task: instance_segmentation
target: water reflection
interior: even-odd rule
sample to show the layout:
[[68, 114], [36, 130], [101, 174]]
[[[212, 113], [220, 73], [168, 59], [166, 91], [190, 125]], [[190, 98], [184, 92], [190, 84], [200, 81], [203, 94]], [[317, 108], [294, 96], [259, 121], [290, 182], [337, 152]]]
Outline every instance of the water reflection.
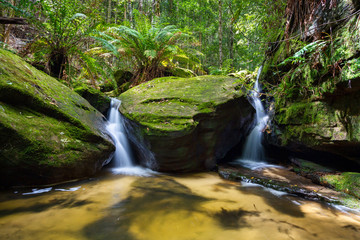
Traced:
[[[108, 239], [143, 240], [179, 239], [183, 240], [263, 239], [360, 239], [360, 216], [341, 212], [329, 206], [288, 195], [276, 195], [258, 186], [254, 186], [221, 180], [216, 174], [203, 173], [177, 177], [162, 175], [151, 177], [109, 175], [86, 182], [76, 183], [56, 187], [50, 192], [37, 195], [22, 196], [20, 189], [18, 194], [3, 192], [0, 197], [0, 239]], [[82, 185], [77, 191], [57, 191], [54, 189], [71, 189]]]

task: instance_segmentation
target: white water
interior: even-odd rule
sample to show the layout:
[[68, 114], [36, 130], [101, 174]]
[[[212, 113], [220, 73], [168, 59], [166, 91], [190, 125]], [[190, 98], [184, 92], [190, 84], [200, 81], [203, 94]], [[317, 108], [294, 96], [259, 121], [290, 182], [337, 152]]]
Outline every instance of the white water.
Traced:
[[271, 167], [276, 167], [276, 165], [272, 165], [268, 164], [265, 160], [265, 155], [262, 143], [263, 136], [263, 132], [265, 131], [269, 118], [265, 111], [260, 98], [261, 89], [259, 83], [259, 78], [263, 67], [260, 67], [258, 72], [256, 81], [253, 89], [251, 92], [250, 97], [253, 105], [256, 111], [256, 117], [255, 121], [256, 125], [249, 135], [246, 141], [243, 149], [243, 153], [240, 159], [236, 159], [235, 163], [239, 164], [245, 167], [253, 170], [258, 168]]
[[108, 122], [106, 128], [114, 142], [116, 149], [112, 159], [113, 164], [114, 168], [112, 170], [113, 173], [117, 174], [132, 175], [143, 176], [147, 176], [156, 173], [152, 171], [135, 165], [134, 162], [133, 157], [131, 153], [131, 149], [127, 138], [126, 133], [124, 126], [124, 120], [122, 115], [119, 113], [119, 108], [121, 101], [112, 97], [110, 107], [108, 115]]

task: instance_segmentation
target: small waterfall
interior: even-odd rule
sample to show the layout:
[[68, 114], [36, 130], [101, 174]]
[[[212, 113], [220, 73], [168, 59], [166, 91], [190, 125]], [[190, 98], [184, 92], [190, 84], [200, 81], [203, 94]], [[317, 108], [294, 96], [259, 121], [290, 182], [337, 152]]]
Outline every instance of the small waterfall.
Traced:
[[260, 98], [261, 89], [259, 83], [259, 78], [262, 70], [261, 66], [258, 71], [256, 81], [252, 91], [251, 90], [250, 96], [252, 104], [256, 111], [256, 117], [255, 122], [256, 124], [254, 128], [251, 132], [246, 140], [241, 158], [234, 162], [248, 168], [253, 169], [264, 167], [273, 166], [266, 163], [265, 160], [265, 155], [264, 150], [262, 145], [263, 133], [267, 125], [269, 118], [265, 111]]
[[259, 78], [263, 67], [260, 67], [258, 72], [256, 81], [253, 89], [250, 95], [251, 100], [256, 111], [256, 117], [255, 121], [256, 125], [248, 137], [245, 144], [243, 152], [242, 159], [249, 160], [258, 161], [264, 160], [265, 158], [264, 150], [262, 144], [263, 132], [267, 124], [269, 118], [265, 111], [261, 101], [260, 96], [261, 89], [259, 85]]
[[156, 173], [148, 169], [142, 168], [134, 164], [132, 153], [128, 139], [126, 135], [125, 127], [125, 123], [122, 115], [120, 114], [119, 109], [121, 101], [112, 97], [110, 108], [108, 114], [108, 120], [106, 128], [111, 137], [112, 138], [116, 148], [115, 152], [112, 158], [114, 168], [112, 169], [113, 173], [117, 174], [134, 175], [147, 176]]
[[110, 134], [114, 142], [116, 149], [113, 158], [114, 167], [117, 168], [130, 167], [134, 166], [132, 159], [131, 152], [127, 138], [125, 133], [123, 121], [122, 117], [119, 111], [119, 107], [122, 101], [112, 98], [110, 108], [108, 115], [108, 124], [106, 128]]

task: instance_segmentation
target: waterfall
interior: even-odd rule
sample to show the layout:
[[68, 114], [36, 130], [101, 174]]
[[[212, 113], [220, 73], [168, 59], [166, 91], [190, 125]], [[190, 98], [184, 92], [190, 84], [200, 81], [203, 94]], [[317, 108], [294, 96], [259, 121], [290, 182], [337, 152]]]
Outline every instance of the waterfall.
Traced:
[[134, 162], [130, 145], [126, 134], [125, 127], [125, 122], [123, 117], [119, 111], [119, 108], [121, 104], [120, 100], [112, 98], [108, 115], [108, 121], [106, 127], [106, 129], [110, 135], [115, 145], [116, 150], [112, 158], [112, 162], [114, 167], [111, 171], [116, 174], [135, 175], [147, 176], [152, 174], [156, 172], [143, 168], [135, 165]]
[[106, 129], [110, 134], [114, 142], [116, 149], [113, 158], [113, 164], [115, 168], [131, 167], [134, 166], [132, 159], [131, 152], [127, 138], [125, 132], [123, 120], [121, 115], [119, 111], [119, 107], [122, 101], [112, 98], [110, 108], [108, 115], [108, 123]]
[[251, 132], [246, 141], [243, 151], [242, 159], [249, 160], [258, 161], [265, 160], [265, 156], [264, 151], [262, 144], [263, 132], [265, 129], [269, 118], [265, 111], [261, 101], [260, 96], [261, 89], [259, 83], [259, 79], [262, 69], [260, 66], [257, 76], [253, 89], [250, 94], [251, 101], [256, 111], [255, 127]]
[[260, 97], [261, 89], [259, 82], [259, 78], [262, 70], [261, 66], [258, 71], [256, 81], [250, 95], [251, 102], [256, 111], [255, 126], [247, 138], [243, 148], [243, 152], [241, 158], [236, 160], [234, 164], [239, 164], [243, 166], [248, 168], [253, 169], [264, 167], [273, 166], [266, 163], [265, 158], [265, 154], [262, 143], [263, 133], [268, 123], [269, 117], [266, 113], [261, 101]]

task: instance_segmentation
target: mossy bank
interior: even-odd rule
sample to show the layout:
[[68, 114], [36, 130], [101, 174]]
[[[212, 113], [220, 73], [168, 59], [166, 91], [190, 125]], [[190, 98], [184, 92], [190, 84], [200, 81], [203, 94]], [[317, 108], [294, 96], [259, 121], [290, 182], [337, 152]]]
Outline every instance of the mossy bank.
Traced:
[[156, 164], [150, 164], [151, 167], [161, 171], [184, 172], [207, 169], [213, 167], [217, 159], [221, 158], [233, 147], [241, 141], [248, 132], [253, 120], [254, 110], [246, 98], [246, 92], [242, 86], [241, 80], [224, 76], [201, 76], [203, 77], [183, 78], [168, 77], [156, 79], [133, 88], [120, 95], [121, 104], [120, 110], [127, 119], [132, 127], [133, 142], [142, 142], [154, 155], [152, 161], [150, 152], [144, 154], [144, 149], [138, 151], [146, 163], [153, 162], [156, 158]]
[[[360, 169], [360, 80], [359, 76], [360, 48], [359, 41], [360, 37], [359, 30], [360, 22], [358, 14], [354, 14], [359, 10], [359, 5], [354, 1], [339, 0], [336, 5], [322, 4], [314, 12], [314, 22], [309, 24], [317, 25], [320, 21], [320, 35], [312, 31], [306, 35], [296, 35], [301, 37], [280, 43], [268, 57], [261, 78], [265, 85], [269, 95], [273, 94], [275, 116], [272, 120], [271, 128], [267, 137], [267, 142], [270, 147], [276, 147], [301, 157], [337, 167], [341, 170], [347, 170]], [[297, 31], [301, 32], [301, 26], [293, 26]]]
[[87, 101], [55, 79], [36, 69], [12, 53], [0, 49], [0, 182], [1, 186], [48, 184], [91, 176], [98, 171], [115, 148], [107, 136], [102, 132], [103, 120], [103, 115], [93, 108]]

